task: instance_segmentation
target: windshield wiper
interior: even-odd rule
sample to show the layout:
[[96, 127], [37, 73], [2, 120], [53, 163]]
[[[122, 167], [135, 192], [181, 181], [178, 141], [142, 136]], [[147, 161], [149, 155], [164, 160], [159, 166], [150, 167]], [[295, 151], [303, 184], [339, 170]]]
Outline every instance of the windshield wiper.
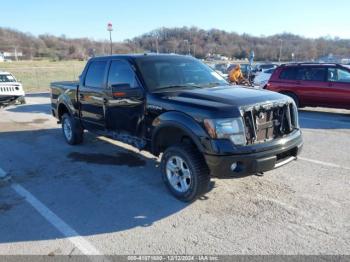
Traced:
[[213, 83], [208, 83], [203, 86], [207, 87], [215, 87], [225, 85], [225, 83], [215, 82], [211, 82]]

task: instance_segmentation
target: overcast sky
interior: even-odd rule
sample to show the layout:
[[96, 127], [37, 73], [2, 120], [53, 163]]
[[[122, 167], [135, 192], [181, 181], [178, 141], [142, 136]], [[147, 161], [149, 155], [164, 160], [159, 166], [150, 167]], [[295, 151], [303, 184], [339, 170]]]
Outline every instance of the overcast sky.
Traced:
[[231, 32], [246, 33], [258, 36], [287, 32], [309, 37], [330, 36], [350, 39], [350, 0], [334, 0], [330, 1], [320, 0], [242, 0], [238, 1], [232, 0], [173, 0], [103, 0], [99, 1], [81, 0], [60, 0], [56, 1], [40, 0], [12, 0], [10, 1], [1, 1], [0, 27], [8, 27], [37, 35], [47, 33], [57, 35], [65, 35], [69, 37], [87, 37], [102, 40], [108, 37], [106, 26], [108, 22], [112, 22], [115, 28], [113, 35], [115, 40], [119, 41], [137, 36], [157, 28], [167, 27], [195, 26], [205, 29], [217, 28]]

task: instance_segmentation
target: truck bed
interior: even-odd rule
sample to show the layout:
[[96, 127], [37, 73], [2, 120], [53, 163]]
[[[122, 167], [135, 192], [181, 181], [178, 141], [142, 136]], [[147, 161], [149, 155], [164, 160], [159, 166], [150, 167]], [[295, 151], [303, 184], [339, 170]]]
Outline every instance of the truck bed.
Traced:
[[58, 111], [57, 105], [57, 101], [63, 93], [65, 97], [69, 97], [69, 100], [76, 109], [77, 107], [77, 87], [79, 83], [78, 81], [61, 81], [59, 82], [55, 82], [51, 83], [50, 87], [51, 89], [51, 103], [52, 111], [53, 115], [57, 115], [57, 109]]

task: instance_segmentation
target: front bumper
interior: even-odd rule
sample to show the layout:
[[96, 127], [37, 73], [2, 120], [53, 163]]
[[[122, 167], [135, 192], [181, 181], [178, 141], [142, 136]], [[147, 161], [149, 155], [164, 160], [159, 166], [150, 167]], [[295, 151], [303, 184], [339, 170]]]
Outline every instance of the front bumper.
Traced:
[[296, 159], [302, 150], [303, 142], [301, 132], [298, 130], [288, 137], [281, 139], [278, 143], [275, 142], [273, 148], [266, 146], [267, 150], [263, 150], [263, 144], [259, 144], [259, 151], [257, 150], [251, 153], [247, 153], [243, 151], [235, 153], [231, 155], [213, 155], [205, 154], [205, 160], [211, 172], [211, 176], [224, 178], [225, 177], [230, 177], [262, 173], [282, 166]]
[[4, 96], [0, 95], [0, 106], [7, 106], [17, 104], [24, 104], [26, 103], [24, 94], [23, 96], [16, 96], [18, 95], [10, 96]]

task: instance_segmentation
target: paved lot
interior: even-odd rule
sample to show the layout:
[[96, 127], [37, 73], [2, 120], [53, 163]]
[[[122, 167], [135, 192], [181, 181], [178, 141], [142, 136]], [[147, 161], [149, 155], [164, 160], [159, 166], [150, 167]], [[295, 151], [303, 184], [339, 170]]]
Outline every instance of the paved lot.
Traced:
[[140, 153], [122, 144], [88, 134], [83, 145], [72, 147], [67, 145], [55, 120], [50, 115], [50, 102], [46, 94], [29, 95], [27, 105], [15, 106], [0, 110], [0, 174], [6, 172], [12, 176], [11, 182], [0, 182], [0, 254], [48, 254], [52, 255], [69, 254], [214, 254], [350, 254], [350, 111], [341, 110], [309, 109], [300, 111], [300, 120], [304, 133], [305, 146], [300, 160], [282, 168], [267, 173], [262, 177], [254, 176], [225, 180], [213, 180], [211, 190], [201, 199], [189, 205], [179, 202], [168, 193], [161, 179], [157, 159], [146, 153]]

